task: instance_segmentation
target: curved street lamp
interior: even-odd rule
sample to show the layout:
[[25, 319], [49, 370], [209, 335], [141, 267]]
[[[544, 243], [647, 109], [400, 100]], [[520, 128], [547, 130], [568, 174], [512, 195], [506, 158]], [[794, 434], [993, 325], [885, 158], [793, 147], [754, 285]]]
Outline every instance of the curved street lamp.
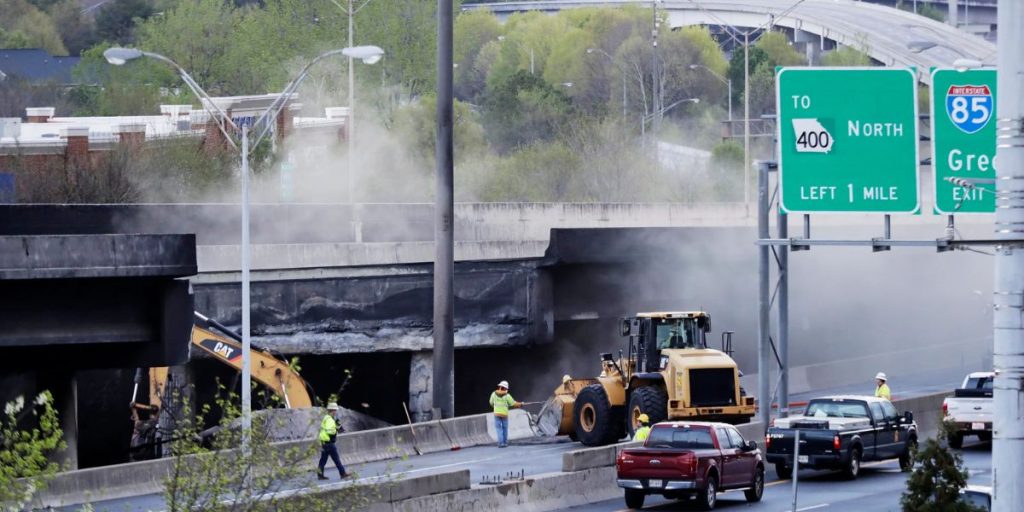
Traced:
[[[247, 125], [239, 127], [192, 78], [181, 66], [166, 56], [133, 48], [112, 47], [104, 51], [104, 57], [111, 65], [121, 65], [141, 57], [147, 57], [163, 62], [175, 69], [189, 88], [199, 98], [204, 109], [212, 116], [218, 116], [222, 119], [217, 124], [231, 147], [240, 152], [242, 162], [241, 179], [242, 193], [241, 262], [242, 330], [242, 376], [243, 384], [241, 393], [242, 411], [242, 446], [247, 462], [251, 459], [250, 439], [252, 422], [251, 397], [251, 315], [250, 262], [251, 252], [250, 241], [249, 158], [250, 154], [249, 129]], [[261, 130], [255, 140], [253, 147], [257, 146], [269, 132], [274, 123], [269, 119], [274, 119], [306, 77], [312, 66], [325, 58], [340, 54], [371, 64], [378, 62], [385, 52], [377, 46], [357, 46], [333, 50], [321, 54], [309, 62], [284, 90], [260, 116], [253, 125]], [[241, 131], [241, 149], [236, 145], [224, 125], [231, 127], [234, 132]]]

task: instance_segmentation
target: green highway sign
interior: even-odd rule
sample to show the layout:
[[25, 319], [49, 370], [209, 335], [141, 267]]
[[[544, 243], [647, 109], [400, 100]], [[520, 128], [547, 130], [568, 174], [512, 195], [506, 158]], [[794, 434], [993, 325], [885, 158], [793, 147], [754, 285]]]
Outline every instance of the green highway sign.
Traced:
[[913, 213], [919, 210], [917, 80], [914, 70], [907, 68], [799, 68], [780, 68], [777, 72], [776, 88], [778, 112], [779, 176], [782, 191], [781, 206], [788, 212], [852, 212]]
[[[994, 69], [957, 70], [936, 68], [932, 70], [931, 107], [932, 153], [936, 212], [944, 214], [961, 213], [993, 213], [995, 209], [995, 195], [996, 129], [996, 94], [997, 74]], [[965, 181], [953, 183], [948, 178]]]

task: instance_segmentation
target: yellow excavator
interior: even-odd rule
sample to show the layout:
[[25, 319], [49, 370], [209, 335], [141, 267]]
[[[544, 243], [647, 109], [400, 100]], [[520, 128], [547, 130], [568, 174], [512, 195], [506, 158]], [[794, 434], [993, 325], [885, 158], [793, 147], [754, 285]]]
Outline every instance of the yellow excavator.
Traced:
[[[281, 401], [285, 408], [309, 408], [313, 406], [310, 386], [288, 362], [267, 350], [253, 346], [251, 350], [251, 372], [252, 378], [273, 392]], [[168, 379], [168, 367], [149, 368], [149, 404], [136, 403], [141, 374], [141, 369], [137, 372], [131, 405], [132, 418], [135, 424], [132, 442], [133, 452], [146, 451], [135, 448], [152, 446], [155, 438], [157, 418], [163, 405]], [[195, 311], [191, 339], [192, 346], [240, 372], [242, 368], [242, 346], [241, 337], [229, 328]]]
[[740, 372], [732, 356], [732, 331], [722, 332], [722, 350], [708, 348], [707, 337], [711, 327], [709, 314], [701, 311], [643, 313], [621, 320], [620, 334], [629, 339], [627, 356], [620, 351], [617, 361], [610, 352], [601, 354], [602, 370], [597, 378], [571, 378], [568, 374], [538, 415], [538, 427], [548, 435], [567, 435], [589, 447], [614, 443], [639, 428], [639, 415], [647, 413], [652, 424], [666, 420], [700, 420], [745, 423], [755, 414], [755, 400], [742, 389], [739, 382]]

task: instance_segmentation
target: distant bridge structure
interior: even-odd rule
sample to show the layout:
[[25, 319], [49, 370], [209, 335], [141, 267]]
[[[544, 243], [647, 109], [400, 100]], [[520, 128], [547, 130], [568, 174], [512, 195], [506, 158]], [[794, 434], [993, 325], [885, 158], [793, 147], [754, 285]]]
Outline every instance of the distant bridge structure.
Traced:
[[[811, 62], [816, 62], [821, 53], [842, 46], [850, 46], [865, 52], [874, 60], [886, 66], [916, 67], [921, 83], [930, 84], [929, 68], [934, 67], [949, 67], [958, 59], [965, 58], [995, 64], [996, 47], [992, 42], [920, 15], [882, 5], [846, 0], [806, 0], [791, 11], [794, 0], [667, 0], [658, 4], [668, 12], [669, 23], [673, 28], [692, 25], [731, 26], [746, 29], [768, 26], [786, 31], [795, 43], [801, 43]], [[650, 6], [650, 0], [538, 0], [530, 1], [462, 4], [463, 10], [486, 9], [492, 11], [502, 20], [515, 13], [532, 11], [553, 12], [571, 8], [592, 7]], [[930, 42], [936, 45], [923, 51], [911, 49], [911, 42]]]

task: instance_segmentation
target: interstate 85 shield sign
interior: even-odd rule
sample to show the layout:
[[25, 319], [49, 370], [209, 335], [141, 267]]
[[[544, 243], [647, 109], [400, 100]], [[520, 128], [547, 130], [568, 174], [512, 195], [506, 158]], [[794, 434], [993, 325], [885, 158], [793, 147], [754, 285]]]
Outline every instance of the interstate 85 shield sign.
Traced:
[[935, 212], [943, 214], [989, 213], [995, 212], [996, 142], [996, 112], [998, 97], [996, 70], [992, 69], [974, 69], [966, 70], [937, 68], [932, 70], [931, 122], [935, 197]]
[[994, 105], [992, 93], [988, 85], [952, 84], [947, 89], [945, 102], [946, 112], [951, 122], [962, 131], [969, 134], [975, 133], [983, 129], [992, 117]]

